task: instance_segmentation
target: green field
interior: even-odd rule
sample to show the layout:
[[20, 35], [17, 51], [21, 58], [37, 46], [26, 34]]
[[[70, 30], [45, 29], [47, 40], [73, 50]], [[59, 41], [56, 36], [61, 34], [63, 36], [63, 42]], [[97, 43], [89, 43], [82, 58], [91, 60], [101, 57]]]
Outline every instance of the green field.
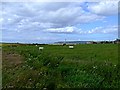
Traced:
[[[38, 45], [38, 46], [32, 45], [11, 45], [13, 44], [5, 45], [3, 43], [2, 49], [3, 53], [3, 57], [2, 61], [3, 71], [2, 75], [3, 81], [2, 80], [3, 86], [3, 88], [37, 88], [41, 89], [50, 88], [48, 89], [55, 88], [117, 88], [119, 87], [120, 79], [119, 81], [120, 74], [118, 67], [119, 67], [118, 62], [118, 45], [116, 44], [84, 44], [76, 45], [75, 44], [74, 49], [69, 49], [68, 46], [53, 45]], [[39, 46], [42, 46], [44, 47], [44, 50], [38, 50]]]

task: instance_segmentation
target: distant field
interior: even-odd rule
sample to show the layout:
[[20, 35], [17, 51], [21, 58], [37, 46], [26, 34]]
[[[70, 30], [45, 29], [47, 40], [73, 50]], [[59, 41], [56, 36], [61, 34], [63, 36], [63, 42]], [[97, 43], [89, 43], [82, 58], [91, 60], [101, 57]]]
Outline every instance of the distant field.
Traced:
[[54, 88], [117, 88], [119, 87], [120, 79], [119, 81], [120, 74], [118, 67], [119, 67], [118, 62], [118, 45], [116, 44], [86, 44], [76, 45], [75, 44], [74, 49], [69, 49], [68, 46], [50, 45], [41, 45], [45, 48], [42, 51], [38, 49], [40, 45], [37, 46], [33, 45], [14, 45], [10, 44], [6, 45], [4, 43], [2, 48], [3, 54], [3, 60], [2, 58], [3, 64], [3, 87], [6, 88], [20, 87], [23, 88], [38, 88], [42, 89], [49, 88], [49, 89]]

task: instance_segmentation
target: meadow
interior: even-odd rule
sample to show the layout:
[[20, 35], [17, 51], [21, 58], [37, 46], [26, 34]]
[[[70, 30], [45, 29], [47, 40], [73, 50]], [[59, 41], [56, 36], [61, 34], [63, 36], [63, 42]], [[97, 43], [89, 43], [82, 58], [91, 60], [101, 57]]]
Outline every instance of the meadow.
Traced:
[[[120, 79], [119, 81], [120, 75], [118, 61], [118, 44], [83, 44], [75, 45], [73, 49], [69, 49], [67, 45], [64, 46], [60, 45], [37, 45], [39, 46], [31, 45], [24, 45], [14, 44], [16, 45], [11, 44], [5, 45], [7, 44], [3, 44], [2, 47], [2, 82], [3, 88], [38, 88], [42, 90], [43, 89], [48, 89], [67, 88], [117, 88], [119, 87]], [[41, 46], [45, 48], [42, 50], [37, 49]]]

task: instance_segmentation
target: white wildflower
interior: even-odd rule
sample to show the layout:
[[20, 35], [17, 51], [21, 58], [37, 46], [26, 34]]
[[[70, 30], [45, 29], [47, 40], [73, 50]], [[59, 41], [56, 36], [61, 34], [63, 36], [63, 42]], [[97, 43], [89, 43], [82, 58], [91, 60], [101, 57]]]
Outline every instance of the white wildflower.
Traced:
[[97, 66], [93, 66], [94, 69], [98, 67]]

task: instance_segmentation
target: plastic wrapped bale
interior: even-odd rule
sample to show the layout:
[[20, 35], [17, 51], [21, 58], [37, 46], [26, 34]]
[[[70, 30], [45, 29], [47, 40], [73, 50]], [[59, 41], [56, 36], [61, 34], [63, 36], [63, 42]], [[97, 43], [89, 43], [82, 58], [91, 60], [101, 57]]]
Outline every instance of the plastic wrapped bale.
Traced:
[[39, 47], [39, 50], [43, 50], [45, 48], [43, 47]]
[[69, 46], [69, 49], [73, 49], [75, 47], [73, 46]]

